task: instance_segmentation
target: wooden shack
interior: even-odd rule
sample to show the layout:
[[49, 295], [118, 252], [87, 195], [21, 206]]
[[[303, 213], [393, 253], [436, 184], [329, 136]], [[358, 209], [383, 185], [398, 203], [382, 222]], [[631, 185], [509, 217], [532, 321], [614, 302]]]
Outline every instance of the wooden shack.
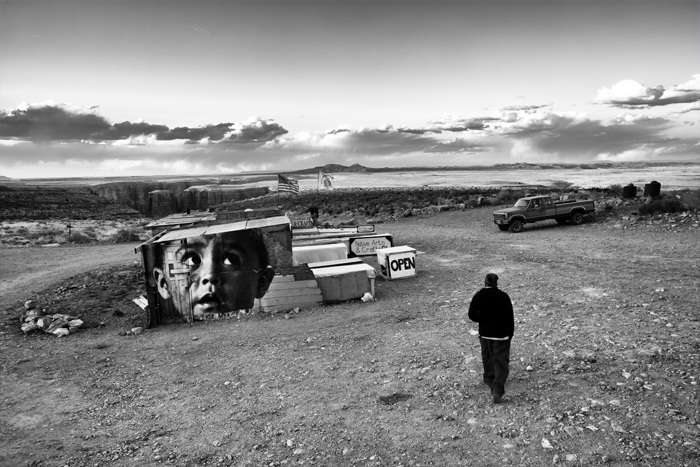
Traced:
[[[192, 322], [198, 319], [221, 319], [236, 315], [242, 311], [283, 311], [299, 307], [318, 305], [323, 302], [322, 294], [312, 273], [306, 265], [294, 266], [292, 259], [291, 225], [288, 217], [275, 210], [264, 211], [227, 211], [173, 215], [150, 224], [155, 235], [136, 249], [141, 254], [145, 272], [148, 307], [151, 327], [164, 324]], [[252, 273], [258, 280], [273, 270], [275, 275], [265, 280], [265, 288], [256, 295], [254, 301], [240, 308], [239, 302], [233, 300], [229, 301], [211, 292], [207, 298], [211, 303], [199, 305], [195, 291], [198, 278], [196, 268], [200, 259], [191, 260], [184, 251], [209, 239], [225, 238], [240, 231], [253, 232], [264, 242], [269, 270], [260, 268], [243, 269], [235, 272], [223, 272], [216, 278], [237, 278], [241, 284], [249, 284]], [[228, 264], [231, 260], [221, 257], [219, 263]], [[227, 303], [234, 303], [236, 310], [233, 306], [226, 307]]]

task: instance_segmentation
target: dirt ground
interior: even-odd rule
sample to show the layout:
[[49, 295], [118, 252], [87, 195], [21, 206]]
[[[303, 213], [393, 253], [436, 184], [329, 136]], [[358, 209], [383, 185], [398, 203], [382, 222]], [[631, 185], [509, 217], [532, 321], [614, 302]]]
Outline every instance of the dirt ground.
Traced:
[[[395, 244], [417, 247], [417, 277], [393, 281], [377, 280], [375, 303], [352, 302], [306, 309], [292, 315], [253, 315], [239, 320], [158, 327], [136, 335], [119, 335], [141, 323], [141, 310], [129, 301], [141, 292], [143, 279], [130, 246], [0, 249], [3, 269], [12, 262], [13, 278], [3, 272], [0, 326], [0, 464], [4, 466], [291, 465], [346, 466], [550, 465], [693, 466], [700, 464], [700, 350], [698, 297], [700, 293], [700, 229], [689, 224], [671, 227], [664, 220], [632, 223], [615, 216], [577, 226], [559, 226], [552, 221], [527, 226], [522, 233], [499, 232], [490, 220], [492, 208], [447, 212], [378, 225], [378, 231], [393, 233]], [[516, 325], [505, 402], [494, 406], [481, 379], [478, 340], [468, 332], [476, 327], [466, 316], [469, 298], [480, 288], [486, 272], [496, 272], [515, 305]], [[24, 335], [19, 329], [23, 300], [30, 298], [45, 308], [82, 313], [91, 326], [62, 339], [43, 333]]]

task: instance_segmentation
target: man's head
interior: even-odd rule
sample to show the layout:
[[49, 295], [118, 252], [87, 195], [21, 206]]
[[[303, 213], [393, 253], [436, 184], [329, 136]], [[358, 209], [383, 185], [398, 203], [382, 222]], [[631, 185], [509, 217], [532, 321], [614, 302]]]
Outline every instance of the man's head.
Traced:
[[488, 273], [486, 276], [485, 281], [485, 285], [486, 287], [490, 287], [497, 288], [498, 276], [494, 273]]
[[189, 274], [189, 288], [185, 291], [180, 290], [174, 293], [175, 281], [170, 279], [171, 272], [154, 267], [154, 277], [160, 294], [165, 300], [174, 297], [173, 304], [181, 314], [189, 314], [189, 310], [180, 310], [181, 304], [177, 298], [188, 295], [195, 317], [200, 317], [209, 313], [223, 313], [252, 308], [255, 298], [261, 298], [266, 292], [274, 275], [274, 271], [270, 265], [267, 249], [259, 231], [255, 230], [242, 230], [213, 235], [190, 237], [175, 251], [175, 268]]

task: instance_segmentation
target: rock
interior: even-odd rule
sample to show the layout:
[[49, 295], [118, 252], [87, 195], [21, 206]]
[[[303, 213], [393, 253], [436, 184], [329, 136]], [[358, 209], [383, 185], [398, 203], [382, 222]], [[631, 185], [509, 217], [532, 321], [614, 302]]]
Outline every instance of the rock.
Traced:
[[619, 424], [611, 420], [611, 427], [614, 431], [622, 433], [626, 433], [626, 432], [623, 427]]
[[541, 446], [546, 449], [553, 449], [553, 447], [549, 440], [545, 439], [547, 438], [542, 438], [541, 442]]
[[575, 454], [567, 454], [566, 457], [566, 461], [571, 462], [575, 462], [577, 459], [577, 455]]
[[35, 323], [36, 322], [31, 321], [26, 323], [25, 323], [21, 326], [21, 330], [26, 333], [28, 333], [41, 328]]
[[61, 337], [66, 336], [70, 334], [70, 332], [68, 328], [60, 327], [62, 328], [57, 328], [52, 331], [51, 332], [51, 333], [56, 335], [59, 337]]
[[26, 310], [31, 310], [35, 308], [36, 306], [33, 300], [27, 300], [24, 304]]
[[143, 329], [142, 327], [135, 327], [131, 329], [131, 333], [137, 335], [142, 333]]

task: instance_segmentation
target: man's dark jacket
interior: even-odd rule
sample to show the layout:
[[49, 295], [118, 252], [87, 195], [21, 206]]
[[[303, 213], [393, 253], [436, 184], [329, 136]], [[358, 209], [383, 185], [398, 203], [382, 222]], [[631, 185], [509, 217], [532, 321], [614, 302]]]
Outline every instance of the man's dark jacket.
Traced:
[[508, 295], [497, 288], [489, 287], [485, 287], [478, 291], [473, 297], [469, 307], [468, 315], [471, 320], [479, 323], [479, 335], [485, 337], [503, 338], [507, 337], [512, 338], [514, 331], [514, 317], [512, 303]]

